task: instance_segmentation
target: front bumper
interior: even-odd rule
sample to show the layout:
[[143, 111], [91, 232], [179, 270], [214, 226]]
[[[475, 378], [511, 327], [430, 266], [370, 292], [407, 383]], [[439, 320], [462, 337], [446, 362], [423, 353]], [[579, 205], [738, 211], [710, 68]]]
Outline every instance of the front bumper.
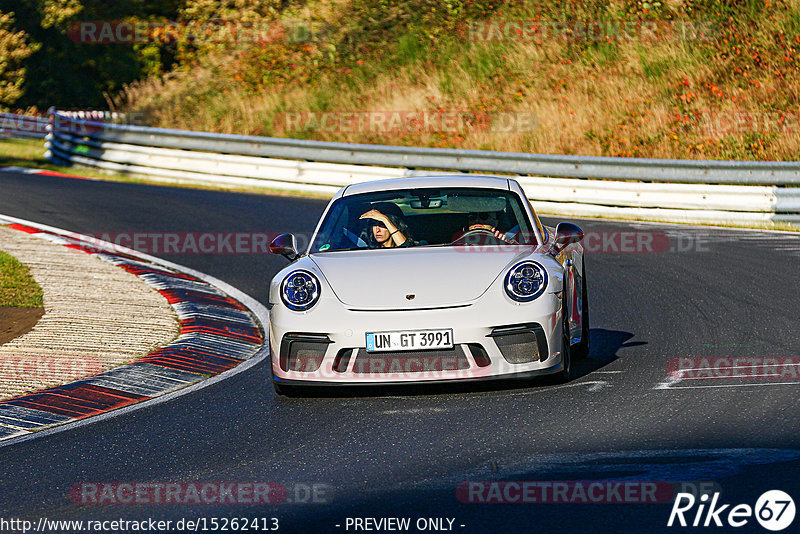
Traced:
[[[309, 386], [331, 384], [345, 385], [425, 383], [491, 380], [506, 378], [522, 378], [555, 373], [562, 369], [561, 342], [560, 300], [554, 293], [547, 293], [533, 302], [517, 303], [501, 295], [487, 295], [467, 305], [439, 309], [383, 311], [376, 310], [364, 311], [347, 309], [335, 297], [323, 300], [309, 312], [294, 312], [276, 303], [270, 314], [270, 344], [273, 379], [280, 384]], [[452, 328], [456, 347], [452, 350], [379, 353], [366, 353], [366, 333], [395, 330], [419, 330]]]

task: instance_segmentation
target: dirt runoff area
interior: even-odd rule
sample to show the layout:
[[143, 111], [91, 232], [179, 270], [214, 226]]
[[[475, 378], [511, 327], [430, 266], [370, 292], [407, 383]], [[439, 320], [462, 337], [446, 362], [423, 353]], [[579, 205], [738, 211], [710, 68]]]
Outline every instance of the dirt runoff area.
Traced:
[[0, 307], [0, 345], [30, 331], [44, 314], [44, 308], [30, 308]]

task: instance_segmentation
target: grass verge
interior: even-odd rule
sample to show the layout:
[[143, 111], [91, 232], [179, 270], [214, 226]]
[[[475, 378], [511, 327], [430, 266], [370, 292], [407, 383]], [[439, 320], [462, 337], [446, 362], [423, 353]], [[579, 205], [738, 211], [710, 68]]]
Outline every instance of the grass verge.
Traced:
[[19, 307], [38, 308], [43, 306], [43, 296], [42, 289], [32, 277], [27, 267], [12, 256], [0, 250], [0, 307]]
[[77, 175], [90, 178], [109, 179], [100, 172], [56, 165], [44, 158], [44, 140], [34, 139], [0, 138], [0, 167], [9, 166], [47, 170]]

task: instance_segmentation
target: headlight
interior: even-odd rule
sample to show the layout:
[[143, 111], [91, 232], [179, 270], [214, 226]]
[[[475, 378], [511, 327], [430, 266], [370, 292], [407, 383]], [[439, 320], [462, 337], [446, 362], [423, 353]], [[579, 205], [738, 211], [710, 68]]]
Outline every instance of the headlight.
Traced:
[[524, 261], [512, 267], [506, 276], [504, 286], [507, 293], [511, 298], [517, 301], [525, 302], [533, 300], [540, 296], [545, 291], [548, 280], [546, 269], [539, 264], [532, 261]]
[[290, 309], [296, 311], [303, 311], [312, 307], [318, 301], [320, 294], [320, 284], [318, 278], [310, 272], [302, 270], [298, 270], [290, 273], [284, 280], [281, 287], [281, 297], [285, 305]]

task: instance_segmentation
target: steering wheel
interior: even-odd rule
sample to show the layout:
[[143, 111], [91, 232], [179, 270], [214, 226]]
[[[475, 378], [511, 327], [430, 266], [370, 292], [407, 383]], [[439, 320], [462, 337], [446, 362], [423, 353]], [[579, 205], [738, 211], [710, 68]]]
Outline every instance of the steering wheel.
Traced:
[[[471, 244], [467, 242], [470, 241], [472, 237], [476, 237], [482, 235], [489, 236], [499, 243], [503, 241], [496, 236], [495, 236], [494, 232], [488, 229], [484, 228], [475, 228], [467, 231], [453, 241], [453, 244]], [[472, 244], [483, 244], [478, 240], [476, 239], [477, 242]]]

